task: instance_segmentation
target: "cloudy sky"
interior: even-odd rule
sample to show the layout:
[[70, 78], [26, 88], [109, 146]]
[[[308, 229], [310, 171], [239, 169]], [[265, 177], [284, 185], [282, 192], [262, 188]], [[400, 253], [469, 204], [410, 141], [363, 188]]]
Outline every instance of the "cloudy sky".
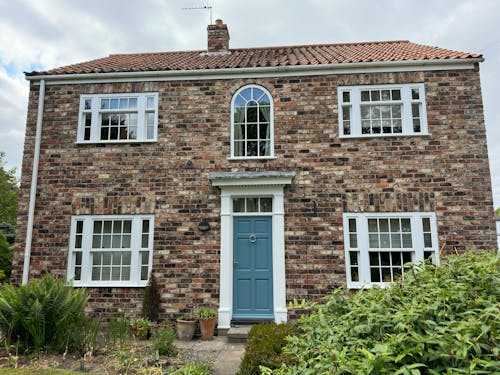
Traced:
[[182, 8], [213, 6], [213, 19], [222, 18], [229, 28], [232, 47], [245, 47], [404, 39], [461, 51], [482, 53], [486, 60], [481, 66], [482, 87], [495, 206], [500, 207], [500, 94], [497, 86], [500, 82], [500, 0], [254, 0], [250, 1], [228, 0], [0, 0], [0, 150], [6, 152], [7, 167], [17, 167], [20, 173], [28, 94], [28, 84], [24, 77], [23, 71], [42, 70], [104, 56], [113, 53], [206, 49], [206, 27], [210, 19], [208, 10], [187, 10]]

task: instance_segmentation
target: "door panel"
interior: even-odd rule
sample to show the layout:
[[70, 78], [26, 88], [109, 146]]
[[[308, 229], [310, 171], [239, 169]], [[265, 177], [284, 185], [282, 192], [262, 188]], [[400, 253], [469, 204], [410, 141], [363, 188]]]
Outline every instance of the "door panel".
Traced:
[[272, 264], [272, 217], [234, 217], [233, 266], [233, 317], [240, 318], [273, 318]]

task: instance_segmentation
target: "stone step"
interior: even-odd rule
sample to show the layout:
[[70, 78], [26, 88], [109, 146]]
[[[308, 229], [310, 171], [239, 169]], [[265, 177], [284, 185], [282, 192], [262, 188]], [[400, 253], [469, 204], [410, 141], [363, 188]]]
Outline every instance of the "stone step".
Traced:
[[249, 332], [252, 327], [252, 325], [234, 325], [236, 326], [232, 326], [227, 332], [227, 335], [228, 343], [245, 343]]

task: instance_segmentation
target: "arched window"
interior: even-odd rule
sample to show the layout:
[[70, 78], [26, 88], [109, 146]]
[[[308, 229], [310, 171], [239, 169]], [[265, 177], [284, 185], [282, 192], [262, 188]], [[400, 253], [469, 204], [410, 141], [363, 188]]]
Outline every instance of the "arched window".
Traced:
[[255, 85], [248, 85], [239, 89], [234, 95], [231, 104], [232, 127], [231, 132], [231, 156], [235, 158], [265, 158], [274, 157], [273, 104], [271, 96], [268, 91], [262, 87]]

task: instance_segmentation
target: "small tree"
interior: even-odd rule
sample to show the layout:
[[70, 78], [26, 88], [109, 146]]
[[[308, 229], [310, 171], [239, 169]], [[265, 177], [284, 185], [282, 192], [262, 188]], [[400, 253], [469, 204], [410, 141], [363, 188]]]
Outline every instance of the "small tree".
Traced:
[[160, 291], [157, 283], [153, 273], [151, 273], [148, 283], [147, 287], [145, 288], [143, 300], [143, 314], [144, 318], [151, 320], [149, 321], [157, 322], [159, 318], [160, 296]]

